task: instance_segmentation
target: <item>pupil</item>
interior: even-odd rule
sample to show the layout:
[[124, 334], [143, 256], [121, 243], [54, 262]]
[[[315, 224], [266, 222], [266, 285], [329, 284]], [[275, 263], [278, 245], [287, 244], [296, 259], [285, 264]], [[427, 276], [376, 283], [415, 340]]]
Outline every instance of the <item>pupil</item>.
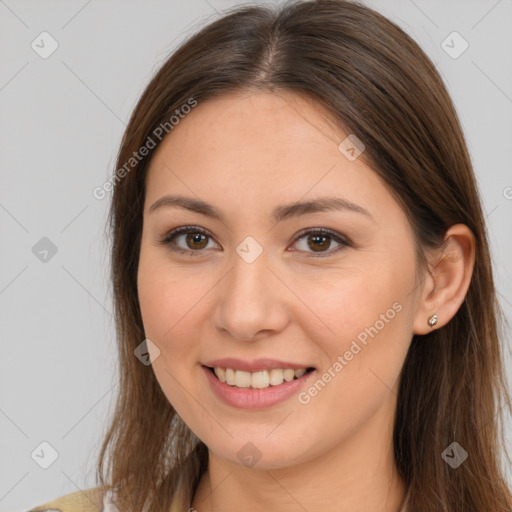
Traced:
[[[308, 244], [314, 251], [318, 252], [316, 249], [321, 248], [319, 249], [328, 247], [329, 243], [329, 237], [322, 235], [314, 235], [309, 239], [314, 240], [313, 244]], [[323, 245], [318, 245], [317, 242], [321, 241], [323, 239], [324, 243]], [[327, 241], [326, 247], [325, 245], [325, 241]]]
[[[189, 239], [192, 239], [192, 244], [201, 244], [201, 240], [202, 238], [203, 243], [206, 238], [206, 236], [201, 233], [194, 233], [196, 234], [189, 235]], [[198, 248], [203, 248], [203, 246], [202, 246]]]

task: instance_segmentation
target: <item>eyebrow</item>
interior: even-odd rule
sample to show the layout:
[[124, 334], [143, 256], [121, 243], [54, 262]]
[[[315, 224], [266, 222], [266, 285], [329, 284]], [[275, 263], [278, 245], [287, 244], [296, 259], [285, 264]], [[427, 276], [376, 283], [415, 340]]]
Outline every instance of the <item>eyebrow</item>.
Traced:
[[[290, 218], [312, 213], [328, 211], [335, 211], [344, 210], [359, 213], [367, 216], [375, 222], [374, 218], [367, 210], [360, 206], [347, 200], [336, 197], [323, 197], [312, 200], [303, 202], [296, 202], [275, 207], [272, 212], [271, 216], [277, 223]], [[149, 209], [148, 214], [163, 207], [179, 207], [225, 222], [224, 216], [220, 210], [214, 206], [199, 199], [177, 195], [166, 195], [154, 202]]]

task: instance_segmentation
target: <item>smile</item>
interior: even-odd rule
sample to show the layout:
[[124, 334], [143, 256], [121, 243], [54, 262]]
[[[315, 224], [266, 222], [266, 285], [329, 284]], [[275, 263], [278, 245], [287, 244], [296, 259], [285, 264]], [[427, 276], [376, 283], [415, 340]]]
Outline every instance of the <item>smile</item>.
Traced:
[[201, 366], [210, 389], [216, 397], [229, 406], [237, 408], [259, 410], [277, 405], [291, 399], [295, 395], [318, 373], [315, 367], [307, 363], [296, 361], [295, 362], [269, 358], [262, 358], [250, 361], [237, 358], [228, 357], [204, 362]]
[[238, 370], [231, 368], [215, 367], [209, 369], [215, 374], [219, 381], [233, 387], [242, 388], [264, 389], [273, 386], [278, 386], [285, 382], [291, 382], [292, 380], [301, 378], [306, 373], [313, 368], [300, 368], [296, 369], [288, 368], [284, 369], [278, 368], [253, 372]]

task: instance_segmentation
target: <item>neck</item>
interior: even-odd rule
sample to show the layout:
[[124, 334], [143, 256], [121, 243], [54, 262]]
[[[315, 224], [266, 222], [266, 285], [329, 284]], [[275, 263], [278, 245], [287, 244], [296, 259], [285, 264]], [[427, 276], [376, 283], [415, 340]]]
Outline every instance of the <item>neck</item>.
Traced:
[[208, 467], [200, 481], [192, 503], [193, 508], [200, 512], [225, 512], [237, 510], [250, 510], [256, 512], [275, 510], [282, 512], [295, 512], [302, 509], [311, 512], [348, 512], [374, 510], [380, 512], [399, 512], [406, 496], [406, 484], [396, 471], [392, 439], [392, 423], [386, 417], [378, 418], [374, 417], [372, 421], [329, 451], [299, 464], [273, 469], [247, 468], [220, 457], [210, 451]]

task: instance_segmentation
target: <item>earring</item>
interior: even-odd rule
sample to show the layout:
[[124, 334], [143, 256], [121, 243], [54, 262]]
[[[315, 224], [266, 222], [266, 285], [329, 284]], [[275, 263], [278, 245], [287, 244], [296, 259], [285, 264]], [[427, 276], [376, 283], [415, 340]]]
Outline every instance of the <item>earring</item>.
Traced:
[[436, 325], [438, 317], [437, 314], [432, 314], [428, 319], [428, 321], [427, 322], [430, 327], [432, 327], [435, 325]]

